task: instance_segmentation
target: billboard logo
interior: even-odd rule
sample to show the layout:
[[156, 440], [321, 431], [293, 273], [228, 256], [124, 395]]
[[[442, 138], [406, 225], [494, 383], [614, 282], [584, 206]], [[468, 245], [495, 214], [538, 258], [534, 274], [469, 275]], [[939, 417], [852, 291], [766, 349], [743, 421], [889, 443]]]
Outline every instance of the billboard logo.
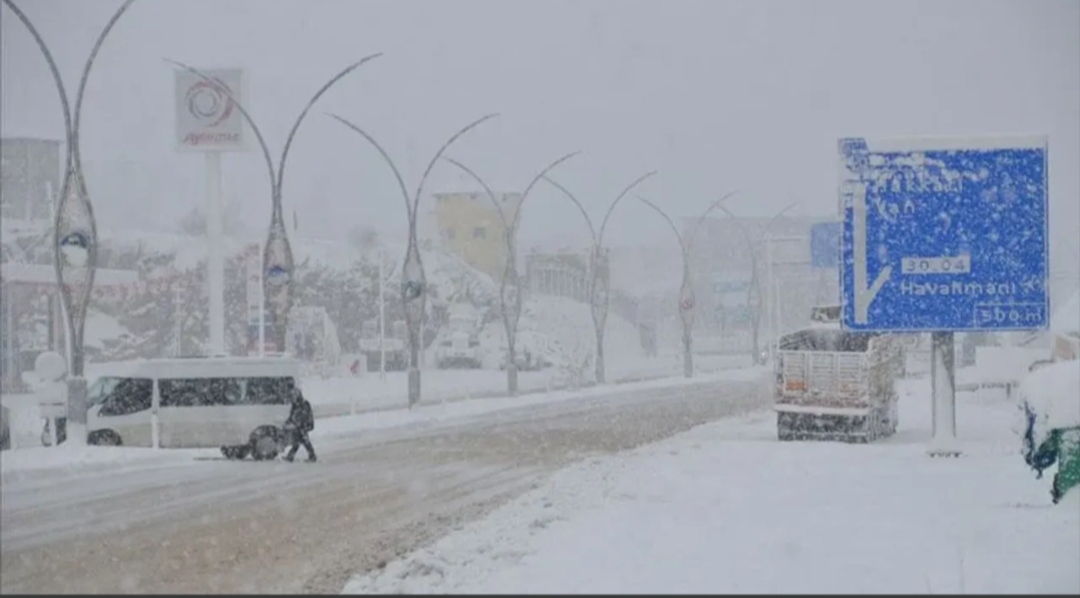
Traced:
[[243, 131], [242, 98], [243, 83], [241, 69], [214, 69], [197, 74], [183, 70], [176, 71], [175, 103], [177, 132], [176, 137], [180, 149], [202, 151], [244, 151], [242, 136]]
[[222, 84], [205, 81], [200, 81], [189, 87], [185, 95], [184, 101], [190, 114], [205, 127], [216, 127], [229, 118], [234, 110], [234, 103]]

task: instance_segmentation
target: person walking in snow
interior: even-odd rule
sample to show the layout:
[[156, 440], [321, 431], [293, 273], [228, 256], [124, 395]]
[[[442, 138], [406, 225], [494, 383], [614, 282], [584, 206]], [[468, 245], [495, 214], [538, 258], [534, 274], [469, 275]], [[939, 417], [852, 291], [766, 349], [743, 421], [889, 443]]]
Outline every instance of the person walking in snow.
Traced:
[[314, 429], [314, 421], [313, 412], [310, 404], [303, 396], [299, 388], [295, 388], [293, 392], [292, 403], [289, 415], [285, 425], [286, 430], [290, 433], [290, 440], [291, 446], [284, 459], [291, 462], [302, 443], [308, 456], [308, 462], [316, 462], [316, 455], [308, 435]]

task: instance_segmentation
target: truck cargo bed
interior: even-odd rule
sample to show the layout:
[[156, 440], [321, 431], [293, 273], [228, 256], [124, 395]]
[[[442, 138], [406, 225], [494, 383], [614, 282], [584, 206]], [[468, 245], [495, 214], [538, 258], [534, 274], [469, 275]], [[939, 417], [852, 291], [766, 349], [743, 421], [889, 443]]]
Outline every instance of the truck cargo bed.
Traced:
[[897, 422], [894, 383], [898, 353], [890, 339], [876, 335], [847, 333], [841, 329], [816, 328], [785, 335], [778, 346], [776, 367], [775, 408], [777, 412], [778, 437], [782, 440], [842, 440], [852, 442], [867, 442], [894, 433]]

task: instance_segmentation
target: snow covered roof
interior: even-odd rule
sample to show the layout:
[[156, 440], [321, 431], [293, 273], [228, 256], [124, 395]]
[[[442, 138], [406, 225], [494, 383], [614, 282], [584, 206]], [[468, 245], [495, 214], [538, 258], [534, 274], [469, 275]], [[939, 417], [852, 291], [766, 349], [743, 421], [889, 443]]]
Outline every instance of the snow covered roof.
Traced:
[[1066, 334], [1080, 334], [1080, 290], [1072, 295], [1071, 299], [1053, 312], [1051, 318], [1051, 330], [1057, 333]]

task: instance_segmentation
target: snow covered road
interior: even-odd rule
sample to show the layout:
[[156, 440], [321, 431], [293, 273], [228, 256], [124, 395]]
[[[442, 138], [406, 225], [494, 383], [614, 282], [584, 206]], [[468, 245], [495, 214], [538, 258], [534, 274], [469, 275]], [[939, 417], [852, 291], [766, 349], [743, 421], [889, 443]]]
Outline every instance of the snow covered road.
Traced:
[[769, 401], [762, 381], [710, 381], [667, 388], [618, 389], [578, 400], [535, 404], [467, 418], [369, 431], [359, 435], [331, 437], [319, 444], [319, 464], [234, 462], [214, 459], [212, 455], [128, 463], [121, 467], [87, 465], [77, 471], [43, 470], [4, 472], [0, 539], [0, 588], [5, 592], [338, 592], [352, 575], [374, 568], [432, 541], [532, 487], [556, 468], [587, 457], [635, 447], [731, 414], [748, 411]]
[[928, 379], [902, 382], [899, 433], [868, 446], [825, 442], [777, 442], [772, 410], [717, 421], [636, 450], [584, 460], [561, 471], [536, 488], [483, 518], [380, 570], [350, 581], [344, 593], [369, 594], [821, 594], [1080, 594], [1080, 492], [1071, 492], [1060, 505], [1050, 505], [1050, 472], [1041, 480], [1025, 465], [1012, 427], [1018, 407], [998, 389], [958, 396], [958, 432], [965, 454], [959, 459], [933, 459], [924, 454], [932, 426]]

